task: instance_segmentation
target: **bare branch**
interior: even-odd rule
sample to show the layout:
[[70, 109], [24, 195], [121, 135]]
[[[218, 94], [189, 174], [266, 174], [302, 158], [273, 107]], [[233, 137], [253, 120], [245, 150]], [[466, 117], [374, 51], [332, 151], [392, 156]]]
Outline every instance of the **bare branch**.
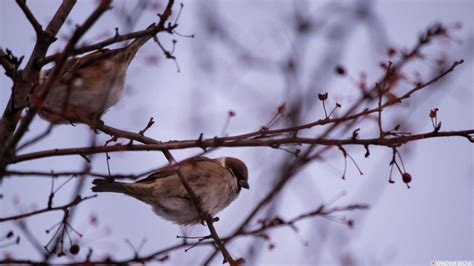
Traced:
[[83, 198], [79, 196], [69, 203], [61, 206], [56, 207], [46, 208], [40, 210], [34, 211], [27, 213], [16, 215], [8, 217], [0, 218], [0, 222], [4, 222], [8, 221], [21, 219], [36, 215], [43, 213], [56, 211], [60, 210], [64, 211], [71, 207], [75, 206], [82, 202], [83, 201], [97, 197], [97, 195], [92, 195], [94, 196], [89, 196]]
[[0, 125], [0, 177], [5, 167], [8, 152], [11, 152], [5, 147], [8, 147], [7, 142], [11, 137], [18, 123], [21, 112], [28, 103], [30, 99], [30, 91], [38, 79], [40, 68], [35, 64], [38, 60], [44, 57], [51, 43], [55, 41], [55, 36], [65, 21], [76, 2], [76, 0], [63, 0], [63, 2], [58, 9], [40, 38], [38, 37], [29, 60], [23, 72], [21, 80], [15, 81], [12, 94], [4, 111]]
[[26, 0], [16, 0], [16, 2], [23, 12], [33, 27], [38, 37], [39, 37], [43, 34], [43, 30], [41, 25], [37, 20], [35, 16], [34, 16], [29, 8], [26, 3]]
[[[39, 88], [41, 93], [37, 102], [33, 106], [22, 120], [14, 135], [9, 139], [7, 141], [0, 153], [0, 162], [6, 160], [7, 160], [8, 154], [17, 144], [26, 132], [36, 113], [35, 105], [45, 98], [50, 88], [60, 74], [62, 68], [66, 62], [70, 52], [79, 40], [92, 26], [104, 12], [110, 8], [111, 0], [102, 0], [101, 3], [87, 19], [83, 24], [76, 29], [73, 35], [67, 44], [61, 56], [57, 62], [52, 73], [45, 82], [44, 86]], [[0, 163], [0, 167], [4, 167], [4, 163]]]
[[0, 49], [0, 63], [3, 67], [5, 70], [5, 74], [12, 79], [14, 79], [17, 66], [13, 63], [11, 59], [8, 55], [8, 54], [3, 51], [3, 49]]
[[432, 138], [449, 137], [463, 137], [472, 142], [472, 136], [474, 133], [474, 129], [471, 130], [430, 132], [405, 136], [407, 135], [382, 139], [377, 138], [367, 139], [352, 139], [354, 138], [342, 139], [310, 138], [296, 138], [292, 137], [269, 139], [246, 139], [231, 141], [227, 141], [216, 138], [202, 140], [198, 145], [195, 140], [172, 141], [153, 144], [137, 145], [130, 145], [116, 144], [112, 146], [83, 147], [79, 148], [54, 149], [24, 154], [12, 158], [11, 163], [16, 163], [36, 159], [56, 156], [73, 155], [85, 155], [109, 152], [138, 151], [149, 151], [153, 150], [158, 151], [182, 149], [194, 148], [235, 147], [274, 147], [275, 145], [302, 144], [322, 145], [326, 146], [349, 145], [359, 145], [363, 146], [370, 145], [385, 146], [389, 147], [398, 146], [413, 141]]
[[60, 6], [46, 28], [40, 36], [37, 36], [37, 40], [34, 47], [31, 55], [24, 71], [22, 80], [15, 89], [14, 99], [15, 107], [18, 108], [23, 108], [28, 105], [30, 98], [29, 92], [38, 79], [39, 72], [41, 67], [36, 63], [45, 56], [50, 45], [56, 40], [56, 36], [59, 30], [65, 22], [67, 17], [76, 3], [76, 0], [64, 0]]
[[[286, 221], [278, 218], [269, 220], [271, 221], [269, 222], [261, 224], [259, 228], [248, 231], [242, 231], [235, 235], [229, 236], [221, 239], [225, 241], [235, 237], [257, 236], [269, 230], [285, 226], [289, 226], [293, 227], [295, 223], [299, 222], [305, 219], [320, 217], [328, 217], [332, 214], [340, 212], [362, 210], [366, 210], [370, 206], [363, 204], [354, 204], [341, 207], [326, 208], [324, 204], [316, 209], [299, 215]], [[135, 256], [129, 259], [119, 260], [113, 260], [109, 258], [105, 260], [90, 261], [86, 259], [85, 261], [77, 261], [64, 264], [67, 265], [74, 265], [87, 263], [92, 264], [111, 264], [144, 263], [156, 260], [161, 256], [164, 256], [171, 252], [196, 245], [193, 243], [179, 243], [181, 244], [172, 245], [168, 247], [151, 253], [151, 254], [143, 256]], [[0, 261], [0, 263], [10, 263], [37, 264], [41, 264], [43, 261], [34, 261], [23, 259], [9, 259]], [[214, 242], [210, 241], [204, 241], [199, 244], [199, 246], [207, 246], [214, 245]]]
[[259, 228], [249, 231], [243, 231], [239, 233], [239, 236], [250, 235], [257, 235], [262, 233], [270, 229], [287, 226], [294, 227], [294, 224], [308, 218], [319, 216], [328, 216], [335, 213], [340, 212], [346, 211], [361, 210], [365, 210], [369, 209], [369, 205], [363, 204], [355, 204], [342, 207], [335, 207], [327, 209], [325, 205], [321, 205], [315, 210], [304, 213], [286, 221], [278, 217], [271, 219], [262, 222]]
[[[52, 172], [29, 171], [6, 171], [4, 176], [32, 176], [49, 177], [72, 176], [78, 176], [86, 174], [82, 171], [55, 172], [51, 171]], [[147, 174], [149, 174], [158, 170], [160, 169], [154, 169], [142, 174], [135, 175], [131, 174], [127, 175], [123, 174], [114, 175], [114, 178], [119, 179], [136, 179]], [[106, 173], [97, 173], [91, 172], [86, 175], [93, 177], [94, 177], [106, 178], [110, 176]]]
[[[73, 55], [77, 55], [93, 51], [102, 49], [107, 46], [120, 42], [124, 41], [138, 38], [144, 36], [153, 36], [162, 31], [171, 32], [178, 24], [171, 25], [170, 27], [166, 27], [165, 24], [172, 12], [172, 8], [174, 4], [174, 0], [169, 0], [167, 5], [160, 18], [160, 20], [157, 25], [150, 25], [147, 29], [126, 34], [121, 35], [119, 34], [115, 34], [114, 37], [89, 45], [73, 49], [70, 54]], [[39, 61], [39, 65], [44, 65], [53, 61], [54, 61], [58, 54], [54, 54], [44, 58], [43, 60]]]

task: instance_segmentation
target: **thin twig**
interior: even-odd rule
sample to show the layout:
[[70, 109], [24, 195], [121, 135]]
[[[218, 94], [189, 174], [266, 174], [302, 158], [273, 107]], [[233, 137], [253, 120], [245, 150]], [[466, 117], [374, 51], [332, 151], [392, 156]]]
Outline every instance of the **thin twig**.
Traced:
[[69, 208], [77, 205], [83, 201], [93, 198], [97, 197], [97, 195], [93, 195], [93, 196], [84, 197], [84, 198], [80, 197], [76, 197], [74, 200], [67, 204], [61, 206], [49, 208], [46, 208], [35, 211], [30, 212], [2, 218], [0, 218], [0, 222], [2, 222], [21, 219], [36, 215], [43, 213], [61, 210], [63, 211]]
[[[235, 235], [233, 235], [222, 238], [223, 241], [236, 237], [255, 236], [269, 230], [285, 226], [292, 226], [296, 223], [309, 218], [324, 217], [339, 212], [347, 211], [364, 210], [370, 206], [363, 204], [353, 204], [341, 207], [325, 208], [326, 205], [322, 205], [314, 210], [301, 214], [285, 222], [285, 221], [278, 223], [266, 223], [256, 229], [248, 231], [242, 231]], [[65, 265], [74, 265], [86, 263], [93, 264], [108, 264], [115, 263], [113, 264], [143, 263], [152, 261], [161, 256], [177, 250], [194, 246], [197, 243], [185, 243], [181, 242], [181, 243], [153, 252], [151, 254], [143, 256], [134, 256], [130, 259], [116, 260], [109, 259], [102, 261], [78, 261], [66, 263]], [[0, 260], [0, 264], [5, 262], [12, 263], [41, 264], [43, 261], [34, 261], [23, 259], [13, 259], [11, 258], [7, 260]], [[214, 241], [201, 241], [198, 246], [207, 246], [214, 245]]]

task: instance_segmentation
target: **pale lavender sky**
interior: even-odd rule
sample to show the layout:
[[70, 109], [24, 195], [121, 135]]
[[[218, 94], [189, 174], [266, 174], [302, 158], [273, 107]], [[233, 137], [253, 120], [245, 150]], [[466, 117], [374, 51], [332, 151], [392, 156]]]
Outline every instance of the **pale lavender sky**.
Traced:
[[[306, 168], [285, 189], [277, 213], [288, 218], [311, 209], [345, 191], [349, 194], [334, 204], [367, 203], [373, 206], [369, 211], [342, 214], [356, 221], [353, 229], [323, 219], [301, 222], [298, 236], [287, 228], [271, 231], [272, 240], [277, 246], [271, 251], [264, 250], [258, 264], [339, 264], [341, 255], [352, 254], [358, 264], [426, 265], [433, 260], [473, 260], [474, 240], [473, 207], [474, 148], [464, 139], [447, 138], [419, 141], [401, 149], [405, 164], [414, 178], [410, 191], [399, 181], [393, 185], [387, 183], [391, 150], [384, 148], [372, 148], [370, 157], [366, 160], [360, 147], [349, 150], [365, 174], [361, 177], [349, 162], [347, 180], [340, 180], [344, 163], [338, 151], [328, 153], [325, 162], [316, 162]], [[197, 34], [195, 39], [179, 38], [176, 53], [181, 71], [177, 74], [174, 62], [162, 60], [162, 55], [153, 42], [147, 44], [129, 69], [127, 82], [130, 86], [124, 99], [102, 118], [107, 124], [134, 131], [142, 129], [151, 115], [158, 123], [146, 133], [159, 140], [196, 138], [202, 131], [209, 137], [219, 134], [229, 109], [237, 113], [228, 130], [228, 134], [239, 134], [258, 128], [270, 118], [274, 109], [285, 97], [282, 80], [274, 76], [241, 67], [229, 52], [211, 40], [203, 39], [204, 33], [199, 26], [197, 1], [186, 1], [178, 30], [184, 34]], [[443, 49], [450, 61], [464, 58], [466, 62], [449, 77], [449, 82], [440, 84], [427, 101], [417, 96], [410, 98], [408, 109], [394, 108], [386, 118], [387, 124], [393, 124], [389, 117], [400, 116], [417, 132], [431, 131], [431, 125], [427, 115], [430, 109], [438, 107], [444, 130], [474, 129], [473, 65], [474, 45], [474, 1], [401, 1], [373, 1], [374, 13], [382, 23], [387, 42], [397, 47], [410, 47], [416, 42], [418, 33], [434, 22], [453, 23], [459, 21], [465, 26], [454, 35], [462, 43], [450, 42], [437, 45], [437, 49], [428, 50], [432, 56]], [[73, 226], [84, 234], [83, 245], [94, 247], [94, 257], [110, 254], [117, 258], [132, 257], [133, 253], [123, 240], [138, 244], [145, 236], [148, 241], [142, 250], [144, 254], [175, 243], [179, 228], [157, 217], [148, 206], [126, 196], [106, 194], [80, 205]], [[266, 57], [281, 58], [290, 48], [291, 30], [282, 18], [290, 16], [292, 5], [284, 1], [218, 1], [219, 14], [226, 22], [227, 29], [233, 37]], [[218, 231], [223, 235], [230, 232], [263, 195], [272, 174], [286, 154], [265, 148], [227, 148], [211, 153], [210, 157], [229, 155], [241, 157], [249, 165], [252, 190], [244, 191], [229, 208], [219, 214]], [[352, 28], [339, 61], [355, 76], [365, 69], [371, 82], [382, 74], [377, 64], [386, 58], [371, 30], [362, 24]], [[24, 210], [45, 206], [50, 187], [50, 179], [29, 177], [5, 178], [0, 190], [5, 195], [0, 205], [0, 217], [19, 213], [12, 203], [17, 196]], [[0, 46], [9, 48], [17, 55], [28, 55], [34, 43], [33, 29], [13, 1], [1, 1], [0, 6]], [[112, 173], [137, 173], [164, 164], [165, 160], [159, 152], [112, 154]], [[83, 146], [88, 144], [90, 135], [86, 126], [58, 126], [51, 136], [28, 150]], [[74, 157], [44, 159], [15, 165], [10, 169], [25, 170], [79, 170], [84, 159]], [[337, 15], [321, 9], [328, 1], [310, 1], [308, 12], [318, 18], [327, 18], [333, 26], [350, 16], [352, 1], [341, 1], [346, 8]], [[61, 213], [50, 213], [25, 220], [44, 245], [51, 237], [43, 231], [58, 221]], [[351, 101], [351, 82], [331, 76], [323, 87], [347, 107]], [[42, 24], [46, 24], [60, 1], [38, 0], [27, 2]], [[308, 67], [319, 61], [328, 45], [343, 45], [328, 42], [328, 31], [311, 42]], [[202, 45], [211, 50], [216, 68], [215, 76], [211, 78], [198, 69], [197, 59]], [[179, 251], [172, 253], [170, 263], [185, 264], [206, 256], [209, 249], [198, 247], [186, 253]], [[117, 17], [111, 12], [103, 16], [85, 37], [91, 39], [107, 30], [111, 32], [117, 24]], [[15, 257], [39, 258], [37, 253], [24, 238], [21, 245], [0, 250], [0, 256], [8, 251]], [[95, 1], [79, 1], [71, 16], [79, 24], [93, 9]], [[8, 97], [11, 83], [6, 77], [0, 76], [0, 107], [4, 107]], [[236, 240], [229, 248], [236, 257], [243, 255], [251, 238]], [[96, 155], [94, 159], [93, 171], [106, 172], [105, 155]], [[135, 28], [144, 28], [156, 19], [152, 13], [145, 13]], [[71, 184], [57, 195], [56, 204], [69, 201]], [[158, 54], [161, 60], [157, 66], [146, 65], [144, 57]], [[92, 212], [99, 215], [99, 228], [90, 228], [88, 218]], [[31, 128], [31, 132], [39, 132], [48, 125], [37, 118]], [[11, 229], [18, 231], [13, 223], [0, 224], [0, 235]], [[174, 152], [179, 159], [195, 154], [198, 150]], [[197, 225], [191, 232], [195, 235], [206, 234], [206, 228]], [[423, 73], [429, 73], [429, 64], [412, 65]], [[266, 95], [259, 100], [262, 106], [256, 106], [255, 97]], [[311, 117], [322, 115], [317, 107]], [[81, 194], [91, 195], [89, 185]], [[105, 226], [113, 232], [104, 236]], [[327, 75], [333, 75], [332, 67], [328, 67]], [[58, 49], [64, 42], [59, 42], [52, 50]], [[87, 251], [84, 247], [79, 255], [83, 257]], [[103, 142], [107, 138], [102, 134], [98, 139]], [[274, 158], [269, 163], [261, 158]], [[204, 100], [206, 104], [195, 104]]]

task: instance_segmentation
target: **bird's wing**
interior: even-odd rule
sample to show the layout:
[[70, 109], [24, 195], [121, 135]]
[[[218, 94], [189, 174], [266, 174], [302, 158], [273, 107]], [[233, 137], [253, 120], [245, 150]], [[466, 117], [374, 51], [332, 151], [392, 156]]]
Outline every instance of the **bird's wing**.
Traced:
[[[130, 44], [125, 47], [124, 51], [117, 60], [119, 60], [122, 62], [129, 64], [133, 59], [137, 52], [146, 42], [152, 38], [153, 38], [153, 35], [144, 35], [146, 36], [139, 37], [132, 41]], [[146, 31], [154, 27], [155, 27], [155, 23], [150, 24], [145, 30]]]
[[[135, 39], [133, 42], [126, 46], [121, 48], [111, 49], [102, 49], [77, 58], [72, 58], [67, 61], [63, 67], [62, 70], [61, 78], [66, 81], [72, 78], [75, 78], [75, 73], [81, 69], [89, 66], [93, 64], [100, 65], [99, 61], [104, 60], [110, 60], [117, 55], [119, 56], [114, 59], [120, 61], [118, 62], [128, 63], [132, 60], [139, 48], [150, 39], [154, 36], [147, 35]], [[47, 69], [49, 70], [45, 70], [46, 76], [50, 73], [52, 69]], [[147, 30], [155, 26], [154, 22], [145, 30]], [[119, 55], [124, 54], [121, 56]]]
[[[76, 77], [76, 73], [82, 69], [92, 64], [96, 64], [101, 60], [107, 59], [119, 52], [117, 51], [123, 50], [123, 47], [118, 49], [105, 49], [91, 53], [81, 57], [74, 58], [68, 59], [62, 68], [61, 79], [64, 82], [69, 82], [71, 79]], [[44, 78], [47, 78], [52, 72], [54, 67], [43, 71]]]
[[171, 176], [172, 176], [175, 174], [175, 170], [168, 167], [164, 167], [158, 171], [153, 173], [147, 177], [136, 182], [134, 183], [151, 183], [157, 179], [161, 178], [165, 178]]
[[[164, 167], [158, 171], [153, 173], [147, 177], [136, 182], [137, 183], [150, 183], [156, 180], [157, 179], [173, 176], [176, 174], [174, 167], [170, 166], [166, 166]], [[182, 161], [177, 164], [181, 167], [184, 167], [195, 164], [205, 161], [213, 161], [213, 160], [206, 157], [201, 156], [199, 157], [193, 157]]]
[[97, 51], [94, 52], [86, 55], [79, 58], [75, 64], [74, 68], [78, 69], [79, 68], [85, 67], [91, 64], [96, 62], [98, 60], [106, 59], [110, 59], [110, 57], [116, 54], [120, 51], [124, 49], [125, 48], [118, 48], [116, 49], [105, 49]]

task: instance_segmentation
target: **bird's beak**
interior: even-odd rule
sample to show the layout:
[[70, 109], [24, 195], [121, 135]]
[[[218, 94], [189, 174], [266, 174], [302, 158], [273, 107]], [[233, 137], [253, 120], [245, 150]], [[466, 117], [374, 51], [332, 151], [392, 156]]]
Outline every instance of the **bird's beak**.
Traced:
[[247, 180], [240, 179], [238, 182], [240, 186], [241, 187], [247, 189], [249, 189], [249, 185]]

